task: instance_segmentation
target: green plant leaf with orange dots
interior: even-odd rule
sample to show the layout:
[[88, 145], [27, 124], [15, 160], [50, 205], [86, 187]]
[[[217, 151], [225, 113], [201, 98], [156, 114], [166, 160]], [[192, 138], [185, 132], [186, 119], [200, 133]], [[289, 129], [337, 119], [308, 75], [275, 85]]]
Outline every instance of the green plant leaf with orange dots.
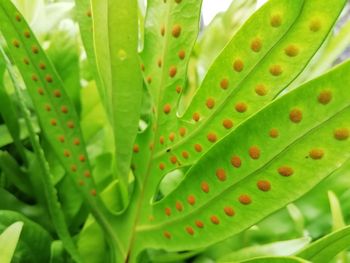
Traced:
[[47, 160], [45, 159], [44, 152], [40, 145], [38, 137], [35, 133], [33, 126], [30, 119], [30, 114], [24, 103], [23, 97], [21, 93], [21, 88], [18, 80], [14, 70], [1, 46], [0, 48], [1, 56], [6, 63], [7, 69], [15, 87], [16, 94], [20, 103], [20, 107], [25, 119], [26, 125], [28, 129], [30, 139], [35, 153], [38, 160], [39, 160], [38, 164], [40, 171], [40, 178], [42, 185], [45, 185], [44, 190], [45, 202], [48, 207], [49, 213], [52, 221], [56, 228], [57, 233], [64, 243], [64, 246], [67, 251], [77, 262], [81, 262], [81, 260], [74, 243], [69, 233], [68, 228], [59, 204], [49, 167]]
[[[205, 78], [193, 98], [189, 106], [179, 120], [177, 130], [173, 131], [179, 139], [175, 141], [166, 140], [160, 151], [154, 154], [155, 163], [166, 163], [163, 173], [167, 172], [177, 167], [192, 164], [199, 159], [215, 143], [232, 131], [249, 117], [276, 98], [301, 72], [326, 39], [345, 4], [344, 0], [334, 2], [313, 0], [301, 1], [272, 1], [268, 2], [249, 19], [226, 46], [210, 68]], [[174, 164], [169, 163], [170, 156], [176, 156], [179, 161]], [[187, 131], [183, 139], [177, 133], [182, 134]]]
[[93, 202], [92, 192], [95, 196], [95, 191], [87, 156], [80, 130], [78, 117], [73, 105], [69, 99], [64, 89], [62, 84], [55, 71], [24, 19], [8, 1], [1, 1], [0, 15], [3, 22], [1, 25], [1, 30], [8, 44], [13, 59], [17, 62], [17, 66], [22, 75], [30, 95], [37, 110], [38, 117], [46, 135], [62, 164], [80, 186], [78, 187], [85, 197]]
[[[2, 22], [0, 28], [8, 45], [12, 58], [16, 63], [26, 85], [29, 94], [32, 100], [40, 123], [44, 134], [49, 142], [57, 157], [67, 172], [74, 180], [77, 190], [83, 195], [85, 202], [89, 205], [91, 212], [102, 226], [106, 229], [108, 224], [105, 217], [108, 213], [97, 192], [93, 179], [88, 157], [79, 124], [79, 119], [72, 103], [68, 97], [61, 81], [55, 71], [25, 20], [10, 2], [3, 0], [0, 3], [0, 17]], [[111, 232], [107, 231], [110, 235], [114, 235]]]
[[[152, 221], [145, 218], [138, 227], [139, 235], [149, 247], [161, 248], [171, 250], [195, 249], [206, 246], [245, 229], [255, 224], [268, 215], [303, 195], [324, 178], [336, 170], [350, 158], [349, 147], [350, 123], [348, 117], [350, 113], [350, 96], [346, 88], [350, 83], [350, 61], [320, 78], [310, 82], [277, 100], [242, 124], [232, 133], [212, 147], [189, 171], [179, 187], [167, 196], [154, 204], [151, 211]], [[220, 236], [214, 234], [220, 232]]]
[[187, 76], [187, 66], [199, 29], [200, 11], [202, 0], [173, 1], [166, 1], [150, 0], [148, 2], [147, 13], [145, 21], [144, 47], [141, 53], [141, 68], [143, 72], [145, 82], [152, 97], [152, 104], [157, 120], [153, 122], [158, 143], [153, 145], [158, 149], [160, 140], [160, 146], [164, 145], [168, 141], [172, 142], [178, 140], [177, 135], [173, 132], [177, 127], [177, 107], [180, 95], [186, 86]]
[[[210, 54], [209, 45], [203, 45], [199, 55], [208, 55], [198, 88], [194, 80], [196, 52], [193, 48], [200, 32], [201, 0], [148, 0], [146, 13], [143, 17], [141, 0], [76, 0], [76, 15], [90, 67], [88, 79], [80, 79], [80, 73], [86, 73], [84, 50], [74, 50], [74, 61], [68, 62], [64, 68], [74, 75], [74, 96], [77, 105], [81, 82], [86, 89], [82, 92], [83, 118], [79, 118], [64, 83], [60, 79], [64, 70], [51, 64], [24, 18], [8, 0], [0, 0], [0, 29], [6, 41], [10, 58], [21, 74], [27, 89], [18, 95], [29, 94], [33, 118], [39, 120], [40, 130], [35, 135], [27, 110], [25, 117], [31, 145], [16, 132], [16, 140], [26, 148], [34, 147], [37, 159], [35, 165], [31, 165], [29, 175], [42, 171], [50, 215], [57, 215], [51, 223], [60, 240], [55, 240], [55, 259], [60, 253], [58, 247], [62, 243], [74, 259], [81, 261], [70, 236], [75, 233], [83, 260], [94, 262], [135, 262], [193, 260], [209, 258], [220, 259], [224, 250], [230, 252], [254, 244], [256, 232], [265, 231], [258, 222], [302, 196], [329, 175], [345, 170], [350, 162], [350, 94], [347, 88], [350, 84], [350, 61], [288, 93], [297, 86], [308, 64], [328, 38], [345, 5], [347, 0], [269, 0], [243, 24], [233, 37], [229, 28], [222, 30], [220, 39], [203, 31], [203, 36], [215, 41], [216, 53]], [[268, 253], [240, 259], [249, 262], [304, 262], [311, 259], [314, 249], [312, 245], [297, 255]], [[317, 254], [329, 253], [329, 257], [339, 252], [322, 241], [315, 245]], [[11, 141], [8, 153], [17, 169], [10, 169], [19, 175], [28, 168], [11, 153]], [[242, 4], [253, 8], [254, 1], [236, 0], [223, 18], [229, 20], [232, 12]], [[306, 219], [302, 229], [294, 229], [286, 239], [308, 233], [309, 227]], [[64, 213], [60, 213], [50, 169], [53, 173]], [[50, 50], [57, 38], [49, 34], [44, 46]], [[34, 193], [27, 198], [38, 199], [38, 207], [45, 195]], [[53, 59], [66, 54], [63, 48], [58, 52], [53, 49]], [[83, 196], [77, 203], [71, 187]], [[4, 191], [25, 202], [8, 187]], [[24, 193], [33, 191], [19, 185]], [[21, 80], [14, 78], [17, 90]], [[82, 136], [88, 139], [88, 152]], [[15, 67], [7, 63], [10, 74]], [[14, 189], [18, 183], [14, 181], [9, 183]], [[66, 219], [69, 223], [69, 232], [64, 224]], [[269, 243], [276, 244], [272, 234]], [[13, 114], [8, 110], [7, 122]], [[79, 206], [83, 199], [87, 205]]]

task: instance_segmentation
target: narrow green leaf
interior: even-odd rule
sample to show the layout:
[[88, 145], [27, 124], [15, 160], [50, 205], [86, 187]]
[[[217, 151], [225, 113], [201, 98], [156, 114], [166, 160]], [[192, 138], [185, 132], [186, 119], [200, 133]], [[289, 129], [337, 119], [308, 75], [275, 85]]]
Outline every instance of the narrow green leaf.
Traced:
[[[335, 231], [343, 228], [346, 227], [341, 207], [338, 199], [334, 192], [330, 191], [328, 191], [328, 197], [330, 205], [332, 217], [333, 227], [332, 226], [333, 231]], [[346, 263], [347, 261], [347, 253], [348, 252], [344, 251], [337, 255], [337, 261], [339, 262]]]
[[111, 56], [112, 88], [112, 107], [113, 119], [112, 123], [114, 131], [114, 136], [116, 152], [116, 171], [122, 191], [122, 193], [128, 189], [128, 182], [132, 152], [132, 148], [137, 134], [143, 91], [142, 78], [139, 64], [138, 51], [138, 7], [137, 0], [110, 0], [108, 3], [108, 23], [109, 47]]
[[81, 38], [87, 55], [88, 61], [90, 65], [98, 91], [101, 100], [107, 112], [107, 99], [106, 90], [105, 90], [100, 76], [98, 72], [96, 57], [94, 49], [94, 44], [92, 30], [93, 28], [92, 13], [90, 0], [76, 0], [76, 17], [79, 24]]
[[[295, 257], [260, 257], [262, 258], [257, 258], [249, 260], [243, 261], [238, 261], [241, 263], [263, 263], [298, 263], [296, 262], [303, 263], [312, 263], [309, 261], [305, 260], [301, 258]], [[230, 261], [233, 262], [238, 262], [236, 261]]]
[[225, 46], [231, 39], [231, 38], [239, 29], [242, 25], [256, 9], [257, 1], [255, 0], [237, 0], [232, 2], [226, 11], [217, 15], [208, 26], [205, 27], [202, 34], [198, 38], [195, 48], [195, 55], [196, 61], [199, 65], [199, 72], [198, 72], [200, 80], [202, 81], [202, 75], [207, 72], [213, 62]]
[[335, 35], [331, 37], [330, 41], [327, 44], [325, 48], [315, 64], [310, 69], [308, 77], [316, 77], [323, 73], [328, 69], [332, 67], [332, 66], [336, 61], [344, 52], [349, 47], [350, 43], [349, 35], [350, 33], [350, 20], [348, 20]]
[[172, 138], [177, 125], [177, 114], [176, 109], [181, 92], [185, 88], [187, 79], [187, 68], [190, 57], [199, 29], [200, 12], [202, 0], [168, 1], [150, 0], [148, 3], [145, 23], [144, 48], [141, 54], [142, 62], [141, 67], [143, 71], [145, 82], [152, 97], [156, 120], [156, 138], [157, 142], [154, 146], [157, 148], [163, 146], [158, 144], [159, 136], [163, 137], [165, 142], [169, 140], [173, 141], [178, 138]]
[[76, 186], [80, 193], [84, 196], [85, 200], [90, 206], [94, 215], [101, 220], [100, 223], [105, 224], [105, 220], [102, 219], [105, 208], [98, 196], [92, 174], [85, 146], [80, 127], [80, 122], [76, 111], [66, 92], [58, 75], [21, 14], [15, 8], [12, 3], [5, 0], [0, 0], [0, 17], [3, 22], [0, 24], [0, 28], [5, 38], [12, 56], [22, 76], [34, 105], [40, 123], [44, 134], [51, 145], [59, 160], [69, 175], [76, 182]]
[[[23, 226], [16, 250], [14, 255], [13, 262], [18, 262], [18, 258], [23, 259], [27, 263], [49, 262], [50, 254], [50, 246], [52, 239], [47, 231], [42, 227], [36, 223], [23, 216], [22, 214], [11, 211], [0, 210], [0, 232], [10, 225], [16, 222], [23, 222]], [[0, 252], [2, 247], [0, 246]], [[1, 258], [2, 253], [0, 253]]]
[[298, 207], [294, 204], [289, 204], [287, 207], [288, 212], [294, 223], [297, 233], [301, 236], [305, 235], [304, 234], [305, 228], [305, 220], [304, 216]]
[[[196, 249], [213, 243], [239, 232], [256, 223], [273, 212], [300, 197], [350, 159], [349, 146], [350, 125], [348, 115], [350, 111], [350, 96], [346, 88], [350, 83], [350, 61], [320, 78], [310, 82], [276, 101], [254, 116], [217, 144], [187, 172], [186, 177], [177, 189], [160, 201], [154, 204], [150, 215], [145, 215], [137, 229], [143, 245], [170, 250]], [[220, 231], [220, 236], [216, 235]]]
[[[115, 151], [115, 158], [114, 169], [117, 177], [120, 181], [120, 185], [123, 195], [125, 205], [128, 201], [128, 181], [132, 152], [132, 147], [136, 137], [140, 115], [142, 92], [142, 80], [137, 49], [138, 51], [138, 9], [137, 0], [111, 0], [107, 1], [92, 1], [94, 26], [96, 58], [98, 62], [99, 72], [103, 79], [110, 107], [110, 111], [112, 116], [112, 125], [114, 133]], [[99, 39], [99, 34], [106, 34], [104, 39]]]
[[342, 210], [338, 199], [334, 192], [330, 191], [328, 191], [328, 197], [330, 205], [332, 217], [333, 225], [333, 231], [335, 231], [345, 227], [346, 225], [344, 221]]
[[[45, 158], [44, 153], [40, 145], [38, 136], [34, 132], [33, 126], [30, 121], [30, 115], [29, 111], [26, 107], [24, 100], [21, 93], [21, 88], [18, 83], [20, 83], [10, 62], [6, 56], [2, 48], [0, 48], [0, 51], [3, 59], [6, 63], [7, 69], [12, 80], [15, 88], [16, 94], [20, 103], [20, 107], [24, 116], [27, 127], [28, 128], [29, 136], [37, 158], [38, 158], [39, 162], [38, 161], [41, 176], [40, 177], [41, 181], [44, 186], [44, 192], [47, 204], [51, 219], [56, 228], [57, 233], [60, 238], [64, 243], [66, 249], [71, 255], [74, 260], [81, 263], [81, 260], [77, 250], [68, 230], [63, 213], [62, 213], [60, 205], [57, 198], [56, 190], [53, 184], [51, 177], [49, 166]], [[0, 18], [2, 13], [0, 8]]]
[[241, 249], [242, 250], [235, 251], [223, 257], [218, 259], [218, 263], [240, 261], [249, 259], [257, 257], [268, 256], [290, 256], [296, 253], [309, 244], [311, 239], [308, 237], [304, 237], [302, 238], [296, 239], [271, 243], [268, 244], [258, 245]]
[[16, 248], [22, 230], [23, 224], [23, 222], [16, 222], [9, 226], [5, 231], [1, 233], [0, 238], [0, 262], [5, 263], [10, 263], [12, 262], [12, 258]]
[[350, 246], [350, 227], [348, 226], [344, 228], [327, 235], [320, 239], [314, 242], [310, 245], [297, 254], [297, 256], [316, 263], [320, 262], [330, 262], [336, 255], [344, 250], [348, 249]]

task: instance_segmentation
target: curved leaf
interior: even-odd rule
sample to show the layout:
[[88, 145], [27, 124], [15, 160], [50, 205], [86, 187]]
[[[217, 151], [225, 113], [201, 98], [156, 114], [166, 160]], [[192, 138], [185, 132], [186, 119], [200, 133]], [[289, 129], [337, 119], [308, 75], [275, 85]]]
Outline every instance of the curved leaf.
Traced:
[[196, 61], [199, 65], [199, 69], [198, 69], [200, 77], [202, 72], [207, 72], [210, 66], [231, 38], [239, 29], [242, 25], [256, 9], [257, 0], [237, 0], [232, 2], [226, 11], [217, 15], [210, 23], [209, 25], [204, 28], [203, 32], [198, 39], [195, 48], [195, 57]]
[[[94, 20], [94, 36], [97, 64], [99, 68], [99, 72], [103, 81], [108, 100], [109, 110], [111, 114], [111, 122], [113, 129], [115, 148], [115, 157], [114, 170], [120, 183], [124, 203], [128, 203], [128, 183], [131, 159], [132, 157], [132, 147], [136, 137], [141, 107], [141, 102], [143, 90], [141, 71], [139, 66], [138, 49], [138, 11], [137, 0], [121, 0], [119, 1], [92, 1], [92, 12]], [[104, 34], [102, 39], [100, 34]]]
[[[199, 161], [188, 172], [186, 178], [177, 189], [162, 200], [153, 205], [152, 221], [145, 217], [142, 224], [138, 226], [139, 235], [148, 246], [170, 250], [194, 249], [208, 245], [239, 232], [256, 223], [268, 215], [303, 195], [319, 182], [338, 168], [350, 158], [349, 147], [349, 131], [350, 95], [346, 89], [350, 82], [350, 61], [330, 73], [303, 86], [276, 101], [243, 124], [217, 144]], [[223, 231], [220, 236], [214, 234]]]
[[296, 262], [303, 263], [312, 263], [309, 261], [305, 260], [301, 258], [295, 257], [260, 257], [262, 258], [257, 258], [249, 260], [243, 261], [239, 261], [242, 263], [244, 262], [248, 263], [298, 263]]
[[[90, 211], [103, 229], [107, 239], [112, 243], [117, 252], [120, 250], [121, 245], [115, 233], [111, 231], [110, 222], [106, 217], [110, 214], [107, 210], [98, 193], [93, 179], [84, 141], [82, 135], [78, 115], [64, 88], [54, 68], [36, 39], [23, 17], [9, 1], [5, 0], [0, 0], [0, 18], [2, 22], [0, 28], [9, 47], [12, 56], [20, 72], [27, 87], [28, 92], [32, 100], [44, 134], [51, 145], [57, 157], [69, 175], [76, 182], [75, 186], [84, 198], [84, 201], [90, 206]], [[34, 146], [41, 157], [42, 153], [36, 137], [32, 141]], [[40, 164], [46, 174], [48, 173], [47, 163], [41, 158]], [[52, 191], [50, 183], [45, 181], [46, 189]], [[27, 127], [31, 126], [27, 115]]]
[[98, 71], [96, 59], [96, 55], [94, 51], [94, 47], [93, 36], [91, 33], [93, 27], [92, 14], [90, 3], [90, 0], [76, 0], [76, 17], [79, 24], [81, 38], [87, 55], [88, 61], [91, 67], [99, 94], [100, 97], [103, 102], [103, 107], [104, 105], [107, 112], [107, 99], [106, 92], [103, 86], [102, 81], [98, 73]]
[[[50, 254], [50, 245], [52, 240], [48, 232], [46, 232], [43, 228], [27, 218], [20, 214], [12, 211], [0, 210], [0, 232], [10, 225], [16, 222], [23, 222], [23, 225], [20, 237], [14, 256], [14, 262], [16, 262], [17, 258], [20, 258], [22, 262], [34, 263], [41, 262], [49, 262]], [[0, 246], [0, 252], [2, 247]], [[2, 254], [0, 253], [0, 259]]]
[[16, 222], [11, 225], [5, 229], [3, 233], [1, 233], [0, 238], [0, 262], [5, 263], [11, 263], [13, 255], [17, 245], [23, 225], [23, 222]]
[[[154, 157], [154, 171], [158, 168], [160, 162], [165, 164], [162, 174], [180, 166], [192, 164], [196, 161], [213, 145], [250, 116], [271, 101], [293, 81], [305, 67], [324, 41], [334, 24], [345, 4], [345, 0], [339, 0], [330, 2], [325, 0], [287, 1], [273, 0], [268, 2], [245, 23], [215, 61], [193, 99], [189, 107], [181, 118], [179, 126], [187, 131], [184, 139], [173, 142], [166, 140], [162, 148]], [[168, 161], [173, 155], [179, 160], [174, 164]], [[176, 135], [179, 131], [173, 131]]]
[[[178, 134], [173, 133], [177, 125], [177, 114], [176, 110], [180, 96], [186, 85], [187, 77], [187, 68], [190, 57], [199, 29], [200, 11], [202, 0], [170, 1], [149, 0], [145, 22], [144, 44], [144, 48], [141, 54], [143, 75], [152, 99], [154, 118], [150, 125], [154, 132], [149, 139], [146, 146], [156, 150], [160, 147], [163, 148], [167, 141], [178, 141]], [[145, 137], [141, 134], [137, 141], [138, 145], [143, 144]], [[156, 137], [157, 143], [151, 143]], [[162, 142], [158, 143], [159, 137]]]
[[342, 229], [332, 233], [314, 242], [310, 245], [297, 254], [297, 256], [316, 263], [320, 262], [330, 262], [332, 258], [333, 258], [339, 253], [344, 250], [348, 249], [350, 246], [350, 228], [349, 226]]
[[1, 0], [0, 11], [0, 16], [2, 21], [0, 28], [8, 44], [12, 56], [25, 81], [29, 93], [35, 106], [40, 123], [44, 133], [65, 169], [74, 179], [79, 190], [92, 205], [95, 201], [96, 189], [91, 175], [91, 171], [79, 125], [79, 119], [72, 103], [69, 99], [64, 89], [62, 84], [53, 67], [24, 19], [11, 3], [5, 0]]
[[2, 48], [0, 50], [2, 57], [6, 62], [8, 71], [11, 78], [15, 87], [16, 94], [20, 103], [20, 107], [23, 113], [29, 133], [29, 137], [33, 147], [35, 153], [38, 160], [38, 168], [40, 176], [41, 183], [44, 187], [45, 202], [48, 208], [49, 214], [59, 236], [64, 242], [66, 249], [77, 262], [80, 262], [80, 258], [72, 238], [71, 237], [63, 214], [60, 208], [60, 204], [57, 198], [56, 190], [53, 183], [48, 163], [44, 155], [44, 152], [40, 145], [38, 137], [34, 132], [34, 129], [30, 121], [30, 115], [29, 111], [24, 103], [23, 97], [21, 93], [21, 88], [19, 82], [13, 69]]
[[307, 237], [297, 239], [277, 242], [249, 247], [233, 252], [223, 257], [218, 259], [218, 262], [231, 262], [236, 261], [247, 260], [255, 257], [270, 256], [290, 256], [294, 254], [309, 244], [311, 239]]

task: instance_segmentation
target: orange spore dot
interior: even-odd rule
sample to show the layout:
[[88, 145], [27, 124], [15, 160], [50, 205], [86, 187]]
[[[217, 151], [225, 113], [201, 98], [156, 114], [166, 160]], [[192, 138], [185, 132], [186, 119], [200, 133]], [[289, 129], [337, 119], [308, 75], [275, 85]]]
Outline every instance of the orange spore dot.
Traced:
[[240, 195], [238, 199], [241, 204], [245, 205], [249, 205], [252, 201], [251, 197], [250, 196], [246, 194], [241, 194], [243, 195]]
[[207, 182], [203, 181], [201, 184], [201, 188], [203, 192], [208, 193], [210, 190], [209, 186]]
[[259, 180], [257, 183], [258, 190], [259, 188], [262, 191], [266, 192], [270, 190], [271, 189], [271, 185], [269, 181], [265, 180]]
[[288, 166], [282, 166], [277, 169], [277, 170], [279, 174], [283, 176], [288, 177], [292, 175], [293, 175], [294, 172], [292, 168]]
[[257, 146], [253, 146], [249, 148], [249, 154], [252, 159], [256, 160], [260, 158], [260, 150]]
[[220, 224], [220, 221], [218, 217], [214, 215], [213, 214], [210, 218], [210, 221], [214, 224], [216, 225]]

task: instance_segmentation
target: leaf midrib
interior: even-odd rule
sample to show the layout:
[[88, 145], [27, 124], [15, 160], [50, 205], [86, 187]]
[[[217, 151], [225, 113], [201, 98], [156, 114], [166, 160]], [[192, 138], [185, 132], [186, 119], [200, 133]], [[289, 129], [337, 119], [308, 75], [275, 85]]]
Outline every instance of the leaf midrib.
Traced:
[[283, 149], [267, 162], [258, 169], [250, 173], [243, 177], [235, 183], [229, 186], [225, 189], [200, 206], [197, 207], [190, 212], [182, 216], [181, 215], [174, 219], [170, 221], [166, 221], [158, 224], [150, 225], [140, 225], [136, 230], [140, 232], [149, 231], [156, 229], [162, 228], [163, 226], [167, 226], [186, 219], [186, 218], [191, 216], [197, 212], [209, 206], [216, 200], [222, 197], [225, 193], [229, 192], [238, 185], [243, 183], [245, 181], [249, 181], [250, 177], [260, 173], [262, 171], [267, 167], [271, 165], [274, 160], [277, 159], [295, 145], [304, 139], [309, 135], [314, 132], [322, 128], [326, 125], [332, 120], [350, 108], [349, 104], [324, 121], [307, 131], [302, 135], [294, 139], [293, 142]]
[[[125, 245], [127, 246], [127, 251], [131, 251], [135, 243], [137, 232], [138, 234], [137, 227], [138, 223], [142, 216], [142, 211], [143, 207], [142, 204], [144, 204], [147, 199], [147, 195], [148, 191], [147, 186], [150, 186], [149, 182], [149, 178], [151, 174], [153, 161], [154, 149], [153, 149], [147, 166], [145, 176], [142, 182], [139, 198], [134, 201], [137, 201], [136, 209], [134, 213], [134, 222], [130, 232], [132, 232], [129, 243]], [[161, 99], [162, 95], [161, 89], [164, 84], [166, 77], [166, 72], [165, 67], [162, 67], [162, 71], [161, 80], [158, 87], [160, 87], [156, 102], [157, 102], [157, 113], [156, 117], [154, 121], [157, 123], [161, 107], [160, 107], [159, 103]], [[171, 37], [169, 33], [166, 33], [162, 53], [162, 59], [164, 65], [164, 59], [167, 53], [168, 45], [170, 38]], [[170, 13], [172, 4], [168, 4], [166, 13], [167, 17], [167, 24], [170, 25], [171, 21]], [[156, 135], [159, 133], [159, 129], [158, 124], [154, 134]], [[154, 144], [156, 136], [154, 136], [152, 141]], [[168, 30], [165, 32], [169, 32]]]
[[[216, 111], [212, 112], [207, 118], [197, 125], [192, 129], [190, 134], [182, 140], [175, 143], [169, 147], [174, 150], [180, 147], [185, 144], [199, 133], [200, 133], [203, 127], [207, 126], [213, 118], [215, 118], [227, 104], [227, 102], [231, 100], [237, 93], [243, 89], [243, 83], [247, 81], [251, 75], [251, 73], [259, 69], [259, 65], [265, 61], [266, 59], [275, 49], [289, 34], [289, 33], [294, 27], [304, 10], [305, 1], [304, 0], [299, 13], [293, 22], [288, 29], [276, 42], [266, 53], [251, 69], [243, 79], [239, 82], [237, 84], [236, 88], [231, 90], [231, 93], [227, 96], [224, 99], [218, 106]], [[310, 60], [311, 60], [312, 56], [307, 62], [302, 70], [284, 86], [283, 90], [299, 76], [307, 65]], [[154, 155], [154, 160], [163, 156], [167, 153], [165, 148]], [[224, 135], [224, 137], [233, 132], [245, 121], [242, 121], [234, 128], [231, 131]], [[184, 121], [184, 120], [178, 117], [178, 121]], [[270, 100], [273, 101], [276, 97], [276, 96]], [[196, 160], [192, 160], [193, 163]], [[218, 58], [221, 56], [219, 54]], [[255, 113], [251, 114], [254, 115]]]

